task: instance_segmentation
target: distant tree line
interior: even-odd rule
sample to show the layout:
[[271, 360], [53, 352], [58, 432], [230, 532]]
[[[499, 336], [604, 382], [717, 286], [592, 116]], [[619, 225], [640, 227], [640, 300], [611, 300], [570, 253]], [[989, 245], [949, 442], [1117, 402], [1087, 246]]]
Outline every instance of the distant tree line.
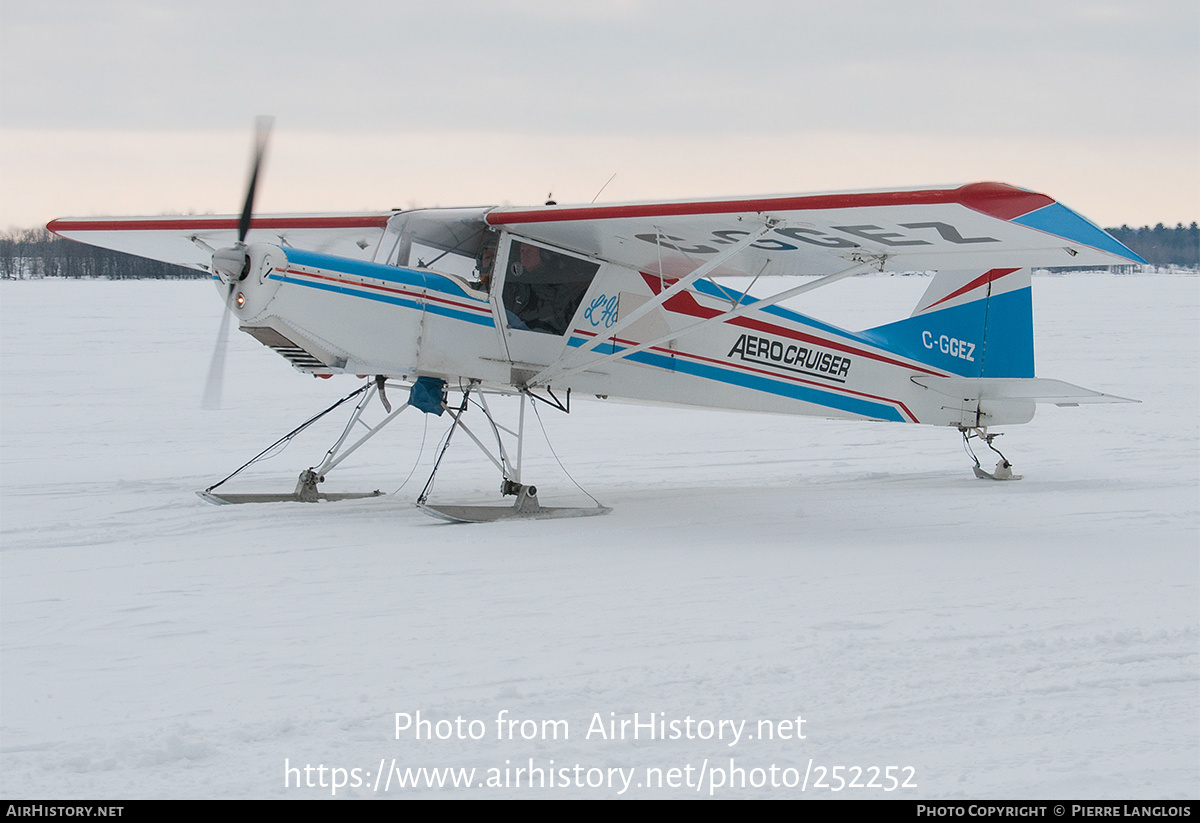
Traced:
[[1200, 268], [1200, 227], [1193, 221], [1187, 228], [1181, 223], [1174, 228], [1166, 228], [1161, 222], [1152, 228], [1146, 226], [1136, 229], [1124, 225], [1119, 228], [1105, 229], [1115, 238], [1147, 260], [1151, 265], [1159, 267], [1176, 266], [1191, 268]]
[[[24, 279], [46, 277], [121, 279], [177, 279], [208, 278], [208, 273], [100, 248], [57, 237], [43, 228], [10, 231], [0, 234], [0, 279]], [[1200, 268], [1200, 228], [1193, 221], [1187, 228], [1180, 223], [1173, 229], [1160, 224], [1134, 229], [1127, 226], [1107, 229], [1110, 234], [1156, 267], [1176, 266], [1195, 269]]]
[[162, 262], [150, 260], [57, 237], [44, 228], [15, 230], [0, 234], [0, 279], [25, 279], [47, 277], [121, 279], [185, 279], [210, 277], [207, 273]]

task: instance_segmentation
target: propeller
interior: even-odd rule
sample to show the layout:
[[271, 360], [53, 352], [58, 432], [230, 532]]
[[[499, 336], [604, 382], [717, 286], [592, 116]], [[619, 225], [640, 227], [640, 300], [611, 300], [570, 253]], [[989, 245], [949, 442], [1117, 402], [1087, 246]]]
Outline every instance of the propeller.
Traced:
[[[224, 373], [224, 365], [228, 342], [231, 311], [227, 307], [223, 312], [206, 382], [201, 407], [206, 410], [220, 410]], [[234, 288], [231, 283], [230, 292]]]
[[250, 228], [258, 179], [264, 160], [274, 117], [260, 115], [256, 120], [254, 145], [250, 174], [243, 208], [238, 221], [237, 241], [233, 246], [216, 250], [212, 259], [212, 269], [228, 287], [224, 297], [225, 310], [222, 317], [206, 382], [202, 403], [203, 409], [219, 409], [223, 384], [225, 355], [228, 347], [231, 310], [229, 303], [236, 285], [248, 275], [251, 261], [247, 246], [244, 242]]
[[256, 119], [255, 140], [253, 162], [245, 200], [238, 227], [238, 242], [242, 244], [249, 230], [258, 177], [266, 151], [268, 141], [274, 121], [274, 117], [261, 115]]

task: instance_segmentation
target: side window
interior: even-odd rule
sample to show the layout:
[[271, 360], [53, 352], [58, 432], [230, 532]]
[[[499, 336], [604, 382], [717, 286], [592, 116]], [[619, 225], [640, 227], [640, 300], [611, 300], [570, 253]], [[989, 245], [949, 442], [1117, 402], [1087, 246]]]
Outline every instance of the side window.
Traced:
[[599, 268], [599, 264], [550, 250], [528, 243], [513, 240], [509, 252], [502, 297], [511, 328], [557, 335], [566, 334], [573, 317]]

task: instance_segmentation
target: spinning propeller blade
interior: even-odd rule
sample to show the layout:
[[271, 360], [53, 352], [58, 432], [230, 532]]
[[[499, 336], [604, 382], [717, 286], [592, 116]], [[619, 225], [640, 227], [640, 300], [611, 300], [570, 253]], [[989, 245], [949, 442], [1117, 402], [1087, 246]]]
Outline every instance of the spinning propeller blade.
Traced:
[[225, 306], [215, 345], [202, 401], [202, 409], [219, 409], [223, 382], [225, 357], [228, 346], [231, 310], [228, 306], [237, 282], [246, 276], [249, 266], [249, 256], [244, 242], [250, 228], [258, 178], [265, 156], [274, 117], [260, 115], [256, 120], [254, 148], [250, 174], [244, 203], [238, 224], [238, 240], [234, 247], [216, 250], [213, 256], [212, 270], [230, 287], [224, 296]]
[[[223, 383], [225, 357], [228, 345], [231, 311], [226, 307], [223, 311], [217, 339], [215, 344], [202, 400], [201, 407], [206, 410], [218, 410], [221, 406], [221, 398]], [[226, 303], [230, 294], [226, 294]], [[232, 284], [229, 291], [233, 292]]]
[[274, 120], [272, 116], [259, 116], [256, 121], [254, 153], [250, 176], [248, 183], [246, 196], [238, 227], [238, 242], [243, 243], [250, 227], [258, 176], [266, 150]]

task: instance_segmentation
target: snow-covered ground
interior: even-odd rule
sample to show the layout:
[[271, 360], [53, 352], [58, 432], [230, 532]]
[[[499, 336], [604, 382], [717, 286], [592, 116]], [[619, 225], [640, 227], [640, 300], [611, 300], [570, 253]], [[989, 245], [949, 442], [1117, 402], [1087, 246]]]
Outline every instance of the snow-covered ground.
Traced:
[[[410, 414], [330, 476], [329, 490], [394, 490], [419, 466], [399, 495], [320, 505], [209, 506], [193, 495], [351, 387], [351, 381], [307, 379], [244, 334], [233, 339], [222, 412], [200, 411], [199, 400], [220, 310], [212, 285], [196, 282], [2, 282], [0, 789], [6, 797], [329, 797], [406, 796], [617, 796], [694, 796], [799, 796], [805, 778], [805, 797], [1200, 797], [1200, 351], [1200, 277], [1096, 274], [1034, 277], [1039, 374], [1142, 400], [1140, 405], [1047, 408], [997, 441], [1026, 479], [1008, 484], [974, 480], [954, 430], [573, 401], [572, 413], [540, 412], [553, 447], [579, 483], [615, 511], [606, 517], [469, 526], [442, 525], [412, 508], [447, 421]], [[858, 328], [907, 315], [928, 280], [868, 275], [808, 296], [804, 308]], [[236, 480], [237, 490], [290, 491], [300, 469], [317, 462], [342, 425], [340, 417]], [[438, 473], [437, 500], [494, 500], [497, 475], [463, 439]], [[548, 503], [589, 504], [561, 472], [535, 425], [524, 472]], [[476, 768], [471, 789], [398, 789], [407, 767]], [[681, 739], [603, 739], [591, 723], [635, 719], [679, 730]], [[395, 716], [464, 722], [424, 729], [452, 739], [418, 740]], [[917, 788], [821, 788], [844, 779]], [[527, 788], [531, 765], [554, 788]]]

